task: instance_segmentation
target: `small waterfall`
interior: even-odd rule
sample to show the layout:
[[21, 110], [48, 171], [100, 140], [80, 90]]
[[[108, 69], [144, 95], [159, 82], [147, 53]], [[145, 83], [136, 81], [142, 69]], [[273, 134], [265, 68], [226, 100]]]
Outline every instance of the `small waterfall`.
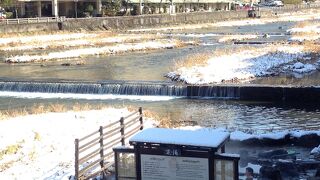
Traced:
[[28, 92], [54, 93], [64, 93], [87, 94], [109, 94], [132, 95], [147, 95], [170, 96], [187, 96], [187, 91], [186, 86], [177, 86], [172, 84], [166, 83], [137, 83], [128, 82], [130, 83], [123, 82], [95, 83], [58, 83], [36, 82], [0, 82], [0, 91]]
[[201, 86], [179, 85], [175, 83], [159, 82], [144, 82], [109, 81], [105, 82], [86, 83], [66, 82], [0, 82], [0, 91], [27, 92], [55, 93], [62, 93], [85, 94], [106, 94], [129, 95], [154, 96], [176, 96], [180, 97], [201, 98], [213, 98], [236, 99], [240, 99], [240, 88], [236, 86]]

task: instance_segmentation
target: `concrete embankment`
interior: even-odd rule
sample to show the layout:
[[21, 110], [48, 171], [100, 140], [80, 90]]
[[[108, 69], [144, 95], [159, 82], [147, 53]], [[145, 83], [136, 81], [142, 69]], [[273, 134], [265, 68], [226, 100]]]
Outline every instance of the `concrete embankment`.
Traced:
[[222, 21], [226, 20], [235, 19], [242, 19], [247, 17], [248, 15], [247, 11], [225, 11], [223, 12], [206, 12], [186, 13], [174, 14], [176, 15], [164, 14], [151, 15], [137, 16], [113, 17], [102, 18], [78, 19], [73, 19], [63, 22], [62, 29], [69, 30], [81, 28], [84, 29], [93, 30], [98, 28], [103, 29], [126, 29], [130, 28], [151, 27], [167, 25], [186, 23], [202, 23]]

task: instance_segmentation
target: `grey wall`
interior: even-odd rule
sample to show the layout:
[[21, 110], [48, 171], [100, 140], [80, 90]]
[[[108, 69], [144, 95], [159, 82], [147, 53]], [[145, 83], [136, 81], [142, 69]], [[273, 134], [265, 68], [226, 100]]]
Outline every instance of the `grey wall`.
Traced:
[[60, 29], [67, 30], [84, 29], [88, 30], [111, 29], [123, 29], [143, 27], [152, 27], [156, 26], [172, 24], [191, 23], [197, 23], [212, 22], [233, 19], [239, 19], [247, 17], [247, 11], [222, 11], [220, 12], [207, 12], [185, 13], [177, 14], [173, 15], [165, 14], [150, 15], [138, 16], [113, 17], [93, 18], [88, 18], [68, 19], [61, 23], [41, 23], [19, 24], [0, 25], [0, 32], [4, 33], [19, 32], [45, 31], [56, 30]]
[[173, 15], [166, 14], [154, 15], [137, 16], [117, 17], [100, 18], [80, 19], [70, 19], [67, 21], [63, 22], [63, 29], [68, 30], [81, 28], [90, 30], [95, 29], [124, 29], [142, 27], [147, 27], [163, 25], [170, 24], [191, 23], [195, 23], [212, 22], [231, 19], [238, 19], [247, 17], [247, 11], [225, 11], [223, 12], [206, 12], [188, 13], [184, 13]]

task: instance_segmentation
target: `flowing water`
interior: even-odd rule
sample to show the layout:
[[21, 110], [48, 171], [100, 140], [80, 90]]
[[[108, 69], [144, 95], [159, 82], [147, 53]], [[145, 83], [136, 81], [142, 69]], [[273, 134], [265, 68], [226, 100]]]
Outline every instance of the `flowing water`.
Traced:
[[33, 96], [29, 94], [28, 98], [13, 97], [0, 97], [0, 109], [26, 109], [30, 108], [35, 104], [42, 104], [46, 105], [53, 104], [63, 104], [67, 107], [72, 107], [75, 103], [97, 105], [99, 104], [123, 107], [121, 106], [143, 107], [144, 111], [151, 111], [156, 113], [163, 118], [168, 118], [178, 123], [184, 123], [209, 127], [221, 127], [252, 132], [263, 132], [283, 130], [293, 129], [308, 130], [318, 130], [320, 126], [320, 107], [312, 105], [300, 105], [276, 104], [265, 102], [228, 101], [222, 100], [198, 99], [193, 99], [177, 98], [161, 100], [161, 98], [153, 97], [152, 102], [149, 98], [147, 101], [142, 97], [138, 97], [130, 100], [123, 96], [104, 98], [101, 96], [96, 98], [84, 97], [81, 100], [71, 96], [67, 98], [57, 98], [59, 97], [50, 98], [46, 95], [35, 95]]
[[[114, 106], [141, 106], [146, 110], [156, 112], [162, 117], [169, 117], [172, 121], [181, 122], [193, 122], [198, 125], [210, 127], [225, 127], [248, 131], [261, 132], [277, 130], [298, 129], [310, 130], [320, 128], [320, 108], [316, 104], [302, 105], [275, 104], [268, 102], [263, 103], [226, 100], [174, 98], [162, 99], [156, 96], [150, 98], [130, 96], [104, 96], [100, 92], [112, 94], [116, 91], [121, 92], [133, 91], [132, 95], [140, 89], [136, 87], [132, 89], [115, 87], [102, 90], [99, 83], [95, 87], [81, 86], [76, 90], [68, 91], [68, 88], [60, 87], [55, 90], [49, 88], [44, 91], [39, 91], [34, 82], [32, 87], [27, 86], [23, 88], [17, 87], [13, 84], [8, 83], [0, 85], [3, 91], [12, 91], [20, 88], [19, 92], [41, 92], [45, 94], [29, 93], [23, 95], [16, 92], [8, 92], [0, 94], [0, 110], [30, 108], [34, 104], [43, 104], [58, 103], [70, 106], [76, 103], [102, 104]], [[263, 25], [248, 26], [177, 31], [166, 33], [168, 37], [176, 37], [200, 41], [200, 45], [175, 49], [132, 53], [120, 55], [90, 57], [86, 59], [86, 64], [81, 66], [60, 66], [67, 61], [74, 65], [77, 60], [68, 60], [61, 61], [24, 64], [10, 64], [0, 63], [0, 80], [39, 80], [47, 82], [68, 81], [94, 82], [113, 81], [156, 81], [160, 84], [170, 84], [169, 80], [164, 78], [164, 74], [172, 70], [176, 61], [183, 59], [192, 54], [211, 52], [218, 48], [226, 48], [240, 45], [226, 44], [217, 44], [217, 38], [224, 34], [246, 34], [255, 33], [259, 35], [258, 41], [281, 41], [287, 39], [286, 30], [295, 24], [294, 23], [275, 23]], [[320, 73], [317, 72], [301, 78], [294, 78], [290, 76], [285, 76], [257, 79], [253, 83], [270, 84], [320, 85], [319, 79]], [[184, 96], [184, 90], [163, 89], [162, 85], [159, 85], [158, 92], [154, 95], [158, 95], [165, 91], [167, 95], [176, 95]], [[61, 97], [57, 96], [49, 98], [49, 93], [66, 93], [71, 96]], [[266, 40], [261, 36], [266, 33], [272, 34], [270, 38]], [[97, 91], [94, 96], [85, 95], [93, 91]]]

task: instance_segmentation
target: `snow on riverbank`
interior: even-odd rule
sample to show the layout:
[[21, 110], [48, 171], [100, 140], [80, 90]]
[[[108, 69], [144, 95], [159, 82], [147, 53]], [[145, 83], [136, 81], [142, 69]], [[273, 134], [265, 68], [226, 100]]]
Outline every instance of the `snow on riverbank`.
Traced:
[[[177, 67], [177, 71], [170, 72], [165, 76], [174, 80], [181, 81], [185, 82], [189, 84], [197, 84], [220, 83], [226, 81], [243, 81], [251, 79], [255, 77], [266, 76], [272, 73], [271, 70], [275, 68], [279, 68], [281, 66], [298, 60], [299, 59], [303, 58], [306, 54], [303, 46], [288, 46], [279, 47], [268, 46], [270, 47], [251, 49], [247, 50], [243, 50], [236, 52], [231, 52], [227, 54], [222, 55], [218, 55], [211, 57], [205, 61], [204, 65], [193, 65], [190, 67], [185, 66]], [[305, 68], [310, 68], [309, 66]]]
[[304, 22], [306, 23], [301, 23], [297, 25], [298, 26], [287, 30], [287, 32], [291, 34], [291, 36], [290, 40], [293, 41], [300, 41], [298, 42], [307, 41], [312, 41], [320, 39], [320, 23], [316, 22], [310, 23]]
[[[11, 39], [15, 39], [15, 41], [1, 45], [0, 51], [12, 51], [29, 50], [33, 50], [38, 49], [45, 50], [51, 48], [57, 48], [55, 49], [64, 48], [82, 46], [89, 46], [91, 47], [104, 45], [114, 43], [121, 43], [139, 41], [151, 39], [160, 39], [163, 37], [159, 35], [147, 35], [149, 34], [131, 36], [131, 34], [113, 34], [115, 35], [105, 34], [97, 32], [96, 34], [83, 34], [83, 36], [75, 36], [74, 34], [70, 34], [69, 38], [62, 39], [58, 36], [54, 35], [47, 35], [41, 39], [35, 37], [31, 37], [28, 39], [28, 37], [22, 37], [22, 39], [27, 39], [30, 41], [25, 40], [20, 42], [17, 37]], [[0, 42], [5, 40], [2, 38], [0, 38]], [[13, 47], [11, 43], [16, 43]], [[47, 41], [44, 41], [44, 38], [47, 38]]]
[[210, 130], [211, 131], [213, 130], [219, 132], [230, 132], [230, 140], [235, 141], [244, 141], [252, 139], [259, 139], [259, 140], [263, 139], [267, 139], [278, 140], [283, 139], [287, 136], [294, 138], [300, 138], [307, 135], [315, 134], [320, 137], [320, 129], [318, 130], [309, 130], [311, 131], [305, 130], [292, 130], [280, 131], [264, 133], [248, 133], [241, 131], [231, 131], [227, 129], [223, 128], [215, 128], [217, 129], [211, 128], [206, 128], [198, 126], [186, 126], [184, 127], [179, 127], [179, 129], [189, 130], [200, 131], [206, 131]]
[[5, 59], [6, 62], [15, 63], [27, 62], [40, 61], [44, 61], [56, 59], [76, 58], [79, 57], [92, 55], [111, 54], [122, 53], [130, 51], [136, 51], [151, 50], [158, 49], [171, 48], [178, 47], [184, 44], [180, 41], [174, 40], [163, 40], [161, 41], [150, 41], [138, 43], [126, 44], [121, 44], [110, 46], [99, 47], [87, 48], [82, 48], [64, 51], [58, 52], [53, 52], [43, 55], [26, 55], [16, 56], [10, 57]]
[[59, 34], [41, 35], [22, 36], [11, 37], [9, 38], [0, 38], [0, 45], [2, 46], [7, 44], [20, 43], [42, 42], [56, 41], [69, 40], [73, 39], [90, 38], [98, 36], [96, 34], [84, 33], [67, 33], [65, 34]]
[[255, 39], [258, 38], [258, 35], [253, 35], [247, 34], [249, 35], [228, 35], [223, 37], [218, 40], [220, 42], [236, 41], [251, 39]]
[[[17, 152], [9, 155], [0, 156], [0, 179], [69, 179], [69, 176], [74, 174], [74, 139], [82, 137], [98, 129], [102, 125], [106, 125], [111, 122], [118, 121], [122, 117], [131, 113], [126, 109], [120, 109], [108, 108], [108, 109], [77, 112], [55, 113], [51, 113], [18, 117], [0, 121], [0, 153], [9, 146], [16, 145]], [[147, 120], [144, 127], [152, 127], [153, 121]]]

